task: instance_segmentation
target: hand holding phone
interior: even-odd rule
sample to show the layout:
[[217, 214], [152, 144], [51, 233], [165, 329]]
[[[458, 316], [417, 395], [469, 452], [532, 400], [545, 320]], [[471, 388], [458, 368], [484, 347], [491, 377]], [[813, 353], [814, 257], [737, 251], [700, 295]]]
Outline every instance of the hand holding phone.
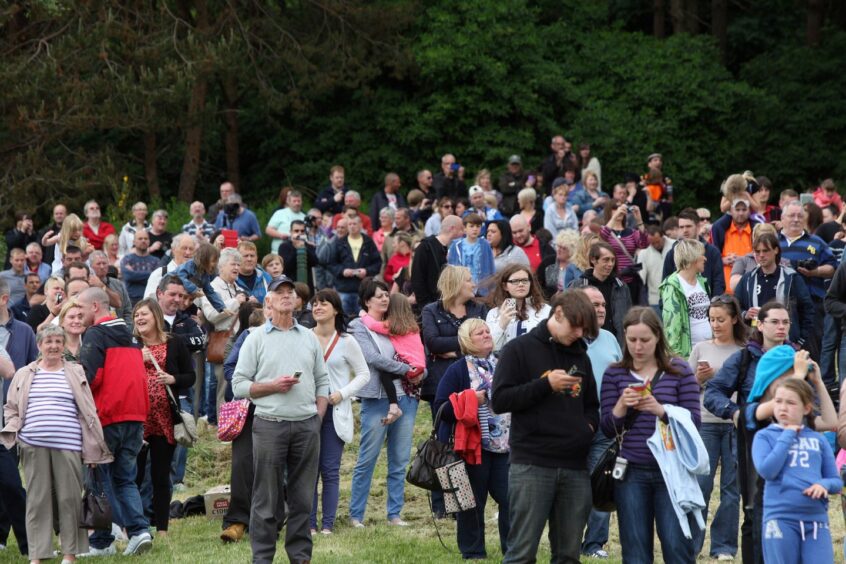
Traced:
[[301, 377], [302, 373], [302, 371], [297, 371], [293, 373], [292, 377], [296, 379], [298, 379]]

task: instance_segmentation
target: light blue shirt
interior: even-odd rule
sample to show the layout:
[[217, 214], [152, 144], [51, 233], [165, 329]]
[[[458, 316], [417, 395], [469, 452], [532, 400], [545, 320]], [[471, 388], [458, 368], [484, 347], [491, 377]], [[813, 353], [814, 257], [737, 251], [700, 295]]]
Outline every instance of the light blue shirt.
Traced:
[[587, 353], [591, 361], [593, 371], [597, 386], [597, 390], [601, 390], [602, 378], [606, 370], [612, 364], [622, 361], [622, 352], [618, 341], [614, 335], [606, 330], [600, 328], [598, 337], [594, 341], [585, 340], [588, 346]]

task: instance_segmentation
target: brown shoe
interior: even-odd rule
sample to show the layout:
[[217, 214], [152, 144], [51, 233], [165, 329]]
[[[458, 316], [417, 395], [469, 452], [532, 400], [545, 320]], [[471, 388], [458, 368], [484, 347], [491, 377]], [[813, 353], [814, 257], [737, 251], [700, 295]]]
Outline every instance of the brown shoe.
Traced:
[[240, 523], [236, 523], [231, 525], [222, 532], [220, 536], [221, 540], [225, 543], [231, 543], [240, 541], [243, 537], [246, 529], [246, 525]]

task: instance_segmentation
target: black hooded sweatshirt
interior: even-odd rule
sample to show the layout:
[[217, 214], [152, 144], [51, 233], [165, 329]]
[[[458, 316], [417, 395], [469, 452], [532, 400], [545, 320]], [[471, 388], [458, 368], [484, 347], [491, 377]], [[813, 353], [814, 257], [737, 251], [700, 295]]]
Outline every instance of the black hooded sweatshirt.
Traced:
[[[512, 340], [503, 348], [495, 373], [492, 397], [492, 408], [497, 413], [512, 413], [510, 463], [579, 470], [587, 470], [587, 457], [595, 431], [599, 424], [599, 401], [591, 364], [584, 341], [579, 339], [569, 346], [553, 341], [545, 321], [527, 334]], [[553, 391], [544, 373], [554, 369], [562, 369], [572, 374], [578, 373], [582, 376], [581, 391], [577, 397]]]

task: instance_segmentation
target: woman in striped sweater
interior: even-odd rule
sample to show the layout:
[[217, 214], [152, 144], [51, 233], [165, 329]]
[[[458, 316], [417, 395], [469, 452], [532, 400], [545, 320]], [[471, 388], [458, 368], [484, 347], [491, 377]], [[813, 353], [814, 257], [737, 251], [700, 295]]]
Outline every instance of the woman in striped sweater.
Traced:
[[[638, 251], [648, 246], [648, 235], [638, 206], [634, 205], [628, 206], [624, 204], [613, 203], [605, 207], [604, 215], [606, 223], [600, 230], [600, 237], [613, 248], [616, 258], [616, 264], [618, 275], [629, 288], [633, 304], [640, 304], [640, 291], [643, 286], [635, 264], [635, 256]], [[633, 218], [635, 229], [627, 228], [629, 213]]]
[[621, 362], [608, 368], [603, 376], [601, 391], [601, 426], [606, 436], [613, 437], [625, 431], [620, 454], [628, 463], [624, 478], [615, 485], [623, 560], [641, 563], [652, 562], [654, 530], [657, 525], [664, 561], [677, 563], [693, 563], [695, 559], [693, 542], [685, 538], [673, 508], [661, 471], [646, 442], [656, 429], [656, 417], [668, 423], [664, 404], [680, 406], [689, 410], [698, 428], [700, 421], [699, 386], [691, 369], [684, 360], [670, 356], [659, 318], [650, 307], [635, 307], [629, 311], [623, 322], [625, 345]]

